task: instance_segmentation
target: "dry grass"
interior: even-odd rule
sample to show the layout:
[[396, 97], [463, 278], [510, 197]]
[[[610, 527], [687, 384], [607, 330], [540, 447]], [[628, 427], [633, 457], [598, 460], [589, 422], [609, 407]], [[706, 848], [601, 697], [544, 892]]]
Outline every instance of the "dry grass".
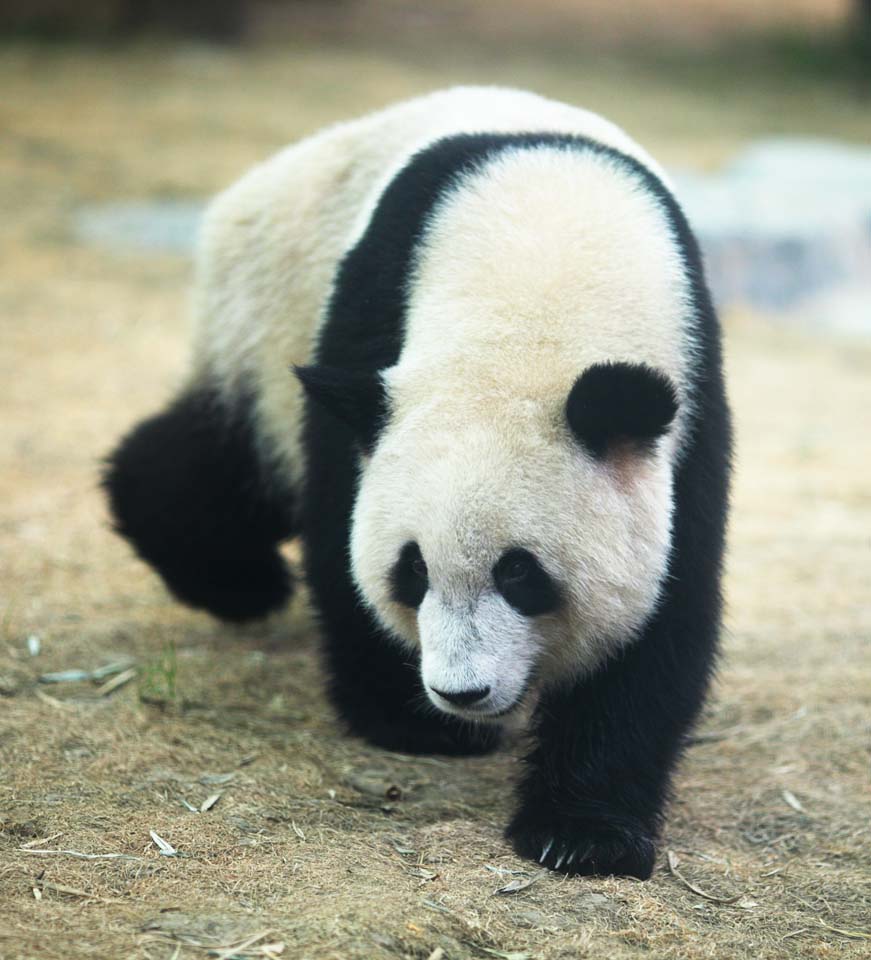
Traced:
[[[0, 334], [0, 887], [0, 957], [13, 958], [128, 957], [457, 958], [846, 958], [871, 956], [871, 801], [868, 790], [871, 602], [871, 456], [864, 433], [871, 402], [871, 347], [804, 337], [745, 315], [726, 318], [730, 374], [740, 440], [728, 588], [729, 624], [718, 692], [683, 767], [664, 845], [678, 856], [671, 870], [664, 855], [651, 883], [542, 876], [516, 894], [492, 895], [512, 879], [534, 876], [534, 867], [513, 857], [501, 839], [515, 761], [512, 755], [463, 762], [386, 755], [342, 735], [322, 697], [312, 627], [301, 604], [257, 628], [233, 630], [178, 607], [110, 531], [96, 486], [97, 460], [118, 433], [162, 401], [182, 369], [186, 264], [171, 258], [132, 259], [78, 247], [69, 239], [68, 216], [78, 203], [112, 197], [199, 194], [217, 188], [275, 145], [324, 121], [452, 79], [509, 79], [609, 110], [669, 159], [716, 160], [746, 137], [780, 126], [859, 137], [868, 117], [833, 90], [802, 98], [801, 83], [755, 91], [742, 82], [717, 98], [631, 64], [574, 66], [521, 58], [461, 70], [336, 50], [213, 56], [199, 51], [43, 52], [20, 46], [0, 55], [2, 96]], [[133, 656], [137, 677], [107, 692], [105, 680], [49, 685], [36, 682], [45, 672], [94, 667]], [[126, 855], [88, 859], [50, 851]], [[164, 857], [150, 830], [178, 852]]]

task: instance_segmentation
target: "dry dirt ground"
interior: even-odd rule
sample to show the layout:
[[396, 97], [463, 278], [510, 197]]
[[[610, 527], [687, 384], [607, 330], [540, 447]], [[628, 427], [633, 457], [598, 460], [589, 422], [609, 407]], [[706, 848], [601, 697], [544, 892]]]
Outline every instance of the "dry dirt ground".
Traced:
[[[866, 440], [871, 399], [871, 344], [814, 339], [758, 317], [730, 313], [725, 319], [729, 374], [739, 437], [723, 663], [714, 697], [682, 768], [658, 868], [651, 882], [542, 876], [512, 855], [500, 836], [511, 802], [516, 751], [478, 760], [417, 759], [380, 752], [342, 734], [322, 696], [313, 628], [301, 602], [260, 626], [233, 630], [179, 607], [109, 528], [97, 486], [98, 460], [119, 433], [166, 398], [182, 371], [188, 265], [181, 259], [84, 248], [70, 235], [70, 216], [80, 204], [114, 198], [203, 195], [220, 187], [278, 144], [329, 120], [456, 79], [506, 80], [590, 104], [615, 116], [668, 161], [715, 163], [748, 138], [780, 129], [867, 139], [869, 116], [842, 91], [771, 76], [763, 86], [725, 66], [689, 84], [630, 62], [570, 63], [528, 56], [436, 64], [354, 49], [218, 54], [198, 50], [46, 51], [20, 46], [0, 50], [0, 569], [0, 958], [263, 958], [549, 960], [588, 957], [858, 958], [871, 956], [871, 804], [868, 737], [871, 700], [871, 451]], [[129, 657], [136, 675], [112, 691], [101, 681], [38, 683], [47, 672], [97, 668]], [[493, 892], [516, 878], [535, 881], [512, 895]], [[164, 857], [150, 830], [178, 852]]]

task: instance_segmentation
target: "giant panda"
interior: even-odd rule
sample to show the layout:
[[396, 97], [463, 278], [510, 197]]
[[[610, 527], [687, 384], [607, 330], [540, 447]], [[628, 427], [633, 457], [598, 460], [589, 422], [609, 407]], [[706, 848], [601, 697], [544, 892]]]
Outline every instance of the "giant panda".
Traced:
[[187, 379], [167, 409], [137, 426], [110, 456], [104, 480], [117, 528], [181, 600], [232, 622], [261, 617], [285, 605], [293, 588], [279, 545], [297, 535], [303, 543], [305, 575], [320, 623], [331, 701], [351, 731], [386, 749], [406, 753], [474, 754], [493, 749], [505, 728], [520, 727], [530, 743], [506, 835], [518, 853], [563, 873], [650, 876], [672, 771], [705, 695], [716, 657], [730, 455], [730, 423], [721, 367], [720, 335], [694, 238], [658, 164], [619, 128], [593, 113], [528, 93], [498, 88], [456, 88], [415, 99], [314, 135], [258, 166], [211, 204], [198, 246], [192, 359]]

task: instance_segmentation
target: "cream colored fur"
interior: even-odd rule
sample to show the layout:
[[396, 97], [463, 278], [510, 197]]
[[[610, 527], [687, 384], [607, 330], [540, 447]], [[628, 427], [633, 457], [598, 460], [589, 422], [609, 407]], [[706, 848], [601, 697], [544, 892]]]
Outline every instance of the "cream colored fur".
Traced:
[[[486, 709], [498, 713], [534, 678], [545, 681], [591, 668], [616, 644], [629, 640], [655, 607], [666, 566], [671, 531], [672, 467], [685, 423], [682, 415], [653, 454], [599, 463], [573, 440], [563, 415], [572, 382], [592, 363], [613, 359], [647, 363], [672, 377], [686, 411], [692, 346], [688, 330], [688, 287], [679, 253], [658, 203], [622, 168], [595, 154], [550, 148], [510, 149], [464, 180], [434, 211], [415, 265], [405, 342], [398, 364], [383, 374], [393, 409], [390, 426], [363, 468], [352, 530], [352, 569], [362, 594], [391, 633], [411, 645], [422, 644], [424, 682], [442, 689], [491, 686]], [[253, 385], [264, 450], [296, 486], [304, 466], [299, 443], [300, 389], [287, 368], [309, 361], [337, 263], [362, 231], [385, 184], [418, 148], [449, 133], [543, 130], [583, 134], [630, 154], [662, 176], [656, 164], [620, 130], [596, 115], [522, 92], [459, 87], [333, 128], [286, 150], [252, 171], [213, 204], [205, 224], [200, 251], [194, 380], [209, 379], [231, 394], [243, 382]], [[560, 614], [523, 621], [497, 596], [490, 570], [506, 548], [529, 548], [569, 594]], [[405, 541], [418, 541], [429, 569], [431, 589], [418, 615], [390, 600], [387, 575]]]
[[211, 380], [232, 394], [242, 380], [256, 387], [259, 425], [269, 455], [277, 457], [294, 485], [301, 479], [302, 460], [299, 445], [299, 423], [302, 400], [300, 385], [286, 373], [291, 364], [305, 364], [311, 355], [338, 262], [364, 228], [385, 185], [415, 151], [444, 136], [459, 132], [556, 131], [588, 135], [634, 156], [661, 173], [655, 162], [618, 127], [592, 113], [525, 92], [499, 88], [456, 87], [397, 105], [351, 122], [338, 125], [285, 149], [252, 170], [210, 204], [198, 242], [192, 381]]

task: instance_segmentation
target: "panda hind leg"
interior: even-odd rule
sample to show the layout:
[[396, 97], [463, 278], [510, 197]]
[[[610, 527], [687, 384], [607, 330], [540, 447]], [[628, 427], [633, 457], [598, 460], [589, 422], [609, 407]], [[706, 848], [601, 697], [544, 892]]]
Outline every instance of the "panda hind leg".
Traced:
[[103, 480], [117, 531], [130, 542], [140, 557], [155, 568], [175, 597], [193, 607], [203, 609], [222, 619], [238, 622], [259, 618], [282, 606], [292, 594], [292, 577], [277, 548], [280, 542], [294, 534], [290, 491], [281, 490], [262, 465], [250, 421], [251, 402], [236, 402], [231, 406], [213, 390], [202, 388], [183, 393], [165, 411], [137, 425], [109, 456]]

